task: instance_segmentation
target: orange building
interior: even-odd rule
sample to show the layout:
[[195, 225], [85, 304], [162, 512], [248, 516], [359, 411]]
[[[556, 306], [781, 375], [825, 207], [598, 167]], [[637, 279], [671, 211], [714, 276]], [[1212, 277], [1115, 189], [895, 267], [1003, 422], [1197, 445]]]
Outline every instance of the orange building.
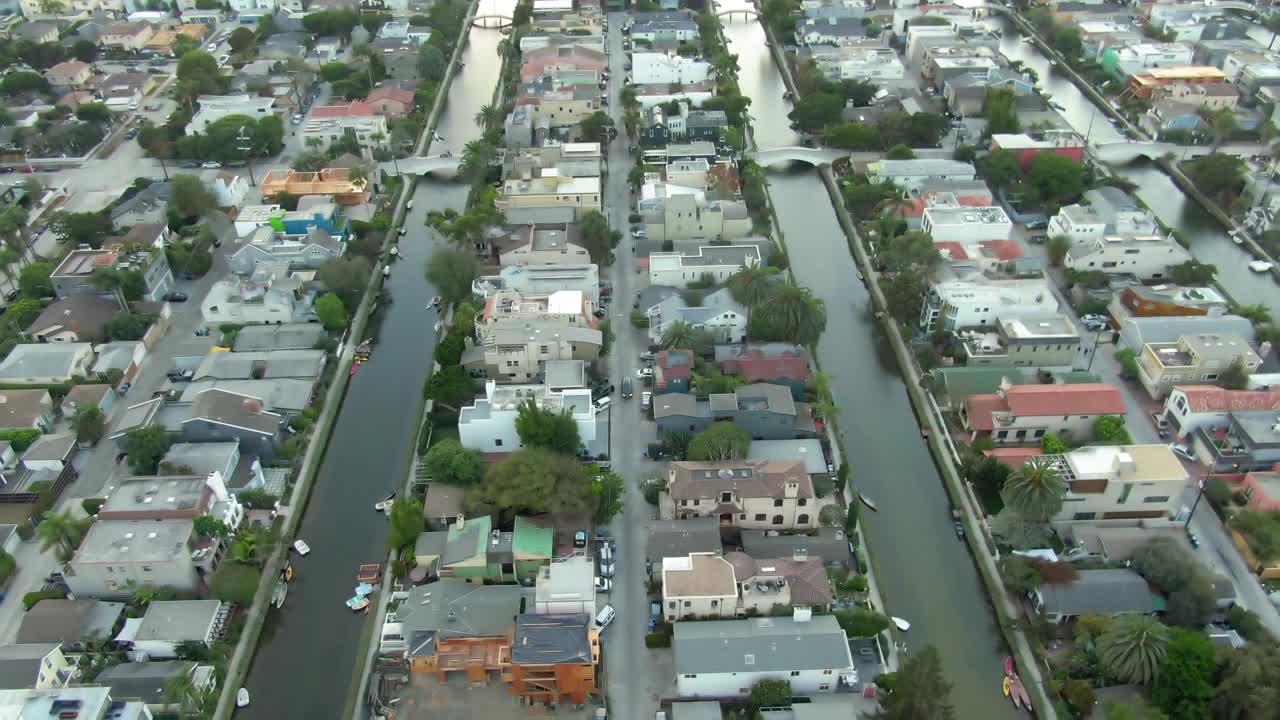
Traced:
[[272, 170], [262, 179], [261, 190], [264, 198], [276, 196], [279, 192], [286, 192], [293, 195], [333, 195], [338, 203], [344, 205], [353, 205], [365, 202], [368, 198], [365, 181], [351, 179], [349, 170], [344, 168], [329, 168], [316, 172], [302, 172], [291, 170]]
[[1135, 97], [1150, 98], [1157, 88], [1177, 84], [1189, 84], [1194, 85], [1203, 84], [1222, 83], [1227, 81], [1227, 76], [1222, 70], [1211, 66], [1183, 66], [1164, 68], [1152, 68], [1130, 76], [1128, 89]]
[[509, 679], [512, 694], [519, 695], [525, 704], [559, 704], [565, 700], [577, 704], [585, 703], [591, 696], [600, 694], [596, 676], [600, 650], [598, 632], [587, 614], [553, 615], [537, 615], [525, 614], [517, 617], [515, 631], [510, 650], [510, 674], [503, 679]]

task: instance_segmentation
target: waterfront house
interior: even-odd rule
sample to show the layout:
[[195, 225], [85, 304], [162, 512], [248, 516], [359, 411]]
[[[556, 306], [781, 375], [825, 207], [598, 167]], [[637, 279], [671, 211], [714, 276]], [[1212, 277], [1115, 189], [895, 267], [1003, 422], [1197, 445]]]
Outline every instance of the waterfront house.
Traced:
[[490, 657], [496, 661], [498, 654], [494, 646], [509, 645], [514, 616], [519, 613], [521, 604], [531, 598], [532, 590], [520, 585], [488, 585], [447, 578], [433, 583], [412, 587], [404, 601], [385, 618], [380, 637], [380, 652], [391, 655], [404, 654], [413, 673], [436, 672], [442, 681], [449, 671], [466, 670], [468, 679], [474, 682], [487, 681], [486, 669], [473, 666], [468, 660], [468, 649], [483, 648], [494, 651]]
[[150, 658], [169, 659], [177, 657], [179, 646], [185, 643], [195, 643], [206, 648], [210, 647], [220, 638], [224, 636], [229, 608], [218, 599], [202, 600], [153, 601], [147, 605], [145, 613], [141, 619], [128, 621], [116, 640], [128, 644], [133, 650], [143, 652]]
[[816, 436], [816, 427], [809, 403], [795, 402], [788, 387], [765, 383], [756, 383], [740, 387], [732, 393], [714, 394], [703, 400], [684, 393], [667, 393], [654, 397], [654, 418], [661, 433], [669, 432], [694, 436], [715, 422], [729, 420], [742, 427], [752, 439], [771, 440], [809, 438]]
[[1066, 584], [1044, 584], [1029, 594], [1033, 606], [1048, 621], [1059, 624], [1086, 614], [1100, 615], [1151, 614], [1164, 608], [1163, 598], [1153, 592], [1143, 577], [1130, 569], [1080, 570], [1078, 579]]
[[541, 409], [569, 413], [578, 427], [579, 437], [583, 446], [592, 449], [597, 445], [599, 425], [589, 389], [580, 387], [555, 391], [545, 385], [497, 385], [493, 379], [486, 382], [484, 398], [475, 398], [472, 404], [461, 409], [458, 424], [459, 439], [463, 446], [488, 453], [501, 452], [513, 452], [524, 446], [515, 425], [519, 407], [522, 403], [531, 402]]
[[672, 462], [668, 468], [667, 502], [660, 507], [663, 517], [677, 519], [716, 517], [722, 527], [806, 531], [817, 528], [817, 505], [812, 483], [802, 461], [744, 461], [714, 462]]
[[1119, 322], [1119, 345], [1124, 349], [1129, 349], [1140, 355], [1145, 345], [1151, 343], [1175, 343], [1183, 336], [1203, 333], [1212, 334], [1231, 334], [1239, 336], [1252, 343], [1256, 337], [1256, 330], [1248, 319], [1235, 315], [1188, 316], [1130, 317]]
[[764, 530], [745, 529], [741, 531], [741, 542], [744, 553], [754, 558], [775, 557], [795, 557], [800, 556], [818, 558], [827, 566], [848, 568], [855, 567], [850, 542], [842, 529], [822, 527], [808, 535], [798, 534], [781, 535]]
[[1280, 424], [1275, 411], [1270, 410], [1232, 411], [1228, 414], [1227, 421], [1223, 426], [1200, 426], [1190, 436], [1190, 446], [1197, 461], [1208, 467], [1211, 473], [1237, 473], [1244, 471], [1271, 469], [1276, 463], [1280, 463]]
[[807, 352], [802, 346], [786, 343], [748, 343], [740, 345], [716, 345], [715, 350], [715, 360], [724, 375], [741, 375], [748, 383], [770, 383], [789, 387], [794, 399], [799, 400], [804, 397], [811, 372]]
[[696, 251], [682, 252], [655, 252], [650, 254], [649, 284], [685, 288], [694, 283], [705, 283], [709, 280], [716, 285], [723, 284], [731, 276], [743, 269], [761, 265], [760, 249], [754, 245], [718, 245], [714, 246], [699, 246]]
[[511, 694], [519, 696], [521, 702], [531, 706], [536, 703], [558, 705], [563, 702], [581, 705], [594, 696], [602, 694], [595, 675], [600, 662], [600, 634], [589, 615], [532, 615], [528, 613], [516, 616], [516, 629], [511, 641]]
[[[104, 670], [95, 678], [96, 682], [109, 687], [118, 697], [137, 698], [153, 713], [177, 712], [179, 708], [169, 688], [180, 682], [188, 682], [197, 694], [212, 692], [216, 687], [217, 679], [214, 667], [210, 665], [202, 665], [192, 661], [171, 660], [158, 662], [126, 662], [113, 665]], [[114, 716], [107, 715], [108, 720]]]
[[825, 567], [819, 558], [802, 557], [754, 559], [743, 552], [730, 552], [722, 556], [717, 553], [665, 558], [661, 567], [663, 612], [667, 623], [685, 619], [727, 618], [749, 614], [770, 615], [783, 608], [796, 607], [827, 610], [833, 598]]
[[549, 562], [553, 554], [553, 532], [550, 528], [523, 517], [516, 516], [512, 531], [506, 532], [494, 528], [490, 516], [480, 516], [472, 518], [461, 518], [448, 529], [447, 542], [439, 573], [442, 578], [458, 578], [477, 583], [482, 581], [509, 582], [534, 578], [540, 567]]
[[499, 264], [504, 268], [511, 266], [553, 266], [576, 265], [590, 263], [590, 255], [582, 244], [578, 227], [571, 223], [552, 224], [544, 223], [517, 226], [501, 238], [494, 241], [494, 250], [499, 258]]
[[1192, 260], [1192, 255], [1172, 238], [1158, 235], [1117, 236], [1113, 235], [1077, 242], [1069, 249], [1065, 261], [1065, 268], [1079, 272], [1099, 271], [1108, 274], [1123, 274], [1132, 275], [1144, 281], [1158, 280], [1170, 274], [1172, 268]]
[[202, 391], [192, 403], [188, 417], [181, 422], [180, 433], [186, 442], [202, 443], [213, 442], [235, 442], [253, 454], [268, 461], [275, 457], [275, 449], [285, 436], [285, 416], [265, 410], [263, 399], [216, 388]]
[[1261, 366], [1262, 360], [1244, 337], [1226, 332], [1183, 335], [1171, 343], [1149, 343], [1144, 345], [1138, 359], [1138, 379], [1152, 398], [1161, 399], [1177, 384], [1212, 382], [1236, 362], [1242, 363], [1246, 373], [1251, 373]]
[[1161, 284], [1156, 286], [1137, 285], [1123, 288], [1116, 292], [1108, 306], [1112, 324], [1117, 326], [1126, 319], [1133, 317], [1207, 316], [1222, 316], [1229, 310], [1229, 304], [1223, 295], [1211, 287], [1188, 287], [1171, 284]]
[[1188, 483], [1189, 475], [1183, 464], [1168, 446], [1161, 444], [1151, 445], [1089, 446], [1078, 448], [1061, 455], [1045, 455], [1028, 461], [1049, 465], [1056, 469], [1066, 484], [1063, 506], [1053, 520], [1057, 522], [1090, 522], [1114, 520], [1130, 523], [1135, 520], [1173, 519], [1181, 506], [1181, 496]]
[[808, 611], [797, 610], [794, 616], [678, 623], [674, 627], [673, 647], [677, 692], [681, 698], [712, 698], [741, 699], [747, 697], [752, 686], [760, 680], [782, 680], [790, 683], [792, 695], [801, 697], [836, 691], [838, 676], [854, 667], [848, 639], [833, 615], [811, 615]]
[[1093, 426], [1100, 417], [1125, 415], [1125, 402], [1119, 390], [1111, 385], [1088, 383], [1071, 385], [1003, 385], [996, 393], [973, 395], [966, 399], [960, 411], [960, 421], [973, 437], [988, 435], [997, 443], [1016, 442], [1036, 442], [1048, 432], [1059, 436], [1067, 432], [1079, 442], [1093, 437]]
[[1040, 314], [998, 320], [993, 332], [982, 333], [974, 331], [962, 332], [960, 336], [968, 367], [993, 366], [1005, 366], [1070, 370], [1080, 350], [1081, 338], [1072, 317], [1062, 313]]
[[1045, 279], [1038, 277], [1025, 279], [947, 279], [931, 283], [921, 310], [921, 325], [931, 331], [939, 329], [949, 332], [994, 324], [998, 321], [1028, 315], [1041, 315], [1058, 311], [1058, 301]]
[[733, 343], [744, 341], [748, 314], [746, 308], [734, 301], [728, 289], [720, 289], [703, 296], [699, 302], [691, 306], [681, 294], [673, 293], [645, 309], [649, 322], [649, 338], [655, 342], [660, 339], [667, 328], [677, 321], [683, 321], [696, 327], [710, 330], [719, 334], [724, 342]]

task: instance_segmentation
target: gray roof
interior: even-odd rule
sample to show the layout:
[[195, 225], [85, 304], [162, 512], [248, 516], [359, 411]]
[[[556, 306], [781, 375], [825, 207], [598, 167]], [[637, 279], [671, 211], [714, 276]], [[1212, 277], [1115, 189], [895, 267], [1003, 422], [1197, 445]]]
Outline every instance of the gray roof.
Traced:
[[944, 159], [911, 159], [907, 160], [880, 160], [878, 176], [885, 177], [912, 176], [942, 176], [956, 174], [966, 174], [971, 175], [975, 173], [974, 166], [970, 163]]
[[476, 553], [476, 549], [480, 528], [477, 524], [469, 523], [458, 533], [455, 539], [447, 544], [442, 562], [443, 565], [450, 565], [473, 557]]
[[511, 653], [511, 664], [527, 664], [534, 665], [567, 663], [588, 664], [592, 662], [592, 651], [589, 635], [591, 619], [587, 614], [547, 615], [522, 614], [516, 617], [516, 626]]
[[[225, 472], [231, 462], [231, 458], [238, 452], [238, 442], [212, 442], [208, 443], [176, 443], [171, 445], [160, 462], [190, 467], [192, 474], [205, 475], [214, 471]], [[229, 482], [230, 478], [223, 478]]]
[[112, 368], [125, 371], [133, 361], [133, 356], [136, 349], [141, 343], [137, 341], [116, 341], [96, 345], [94, 349], [97, 355], [92, 369], [96, 372], [104, 372]]
[[116, 316], [120, 311], [118, 303], [112, 300], [95, 295], [75, 295], [54, 302], [46, 307], [27, 329], [27, 333], [36, 334], [55, 326], [75, 326], [78, 337], [98, 337], [104, 324]]
[[39, 461], [63, 461], [70, 455], [76, 444], [76, 436], [72, 433], [61, 433], [63, 434], [44, 435], [39, 438], [21, 455], [24, 462]]
[[62, 343], [46, 344], [18, 344], [0, 364], [0, 381], [14, 380], [19, 381], [33, 377], [70, 378], [75, 356], [85, 350], [91, 350], [91, 345], [87, 343]]
[[813, 535], [768, 535], [762, 530], [742, 530], [740, 541], [744, 551], [753, 558], [792, 557], [801, 551], [811, 557], [820, 557], [827, 565], [835, 564], [850, 565], [851, 553], [848, 540], [842, 530], [835, 528], [821, 528]]
[[549, 386], [556, 387], [584, 387], [585, 371], [585, 363], [581, 360], [549, 360], [544, 362], [544, 383]]
[[421, 533], [415, 542], [414, 549], [415, 556], [433, 556], [438, 557], [442, 555], [445, 549], [447, 542], [448, 531], [430, 531]]
[[124, 610], [124, 604], [87, 599], [74, 600], [53, 598], [40, 601], [23, 615], [15, 643], [76, 643], [84, 640], [111, 638], [114, 625]]
[[259, 433], [265, 435], [275, 435], [280, 429], [282, 416], [264, 410], [262, 401], [257, 398], [216, 389], [212, 389], [201, 393], [192, 405], [190, 415], [186, 421], [202, 420]]
[[1038, 592], [1043, 601], [1042, 608], [1044, 612], [1065, 615], [1127, 613], [1151, 613], [1157, 609], [1154, 595], [1147, 583], [1138, 573], [1128, 569], [1105, 569], [1101, 570], [1082, 570], [1075, 581], [1066, 585], [1042, 585]]
[[250, 326], [241, 329], [236, 335], [234, 350], [240, 352], [313, 349], [323, 333], [323, 328], [317, 323], [292, 323], [291, 324]]
[[1126, 318], [1121, 325], [1121, 336], [1124, 344], [1140, 354], [1143, 345], [1148, 343], [1175, 342], [1184, 335], [1206, 332], [1238, 334], [1250, 343], [1257, 337], [1252, 322], [1242, 317], [1234, 315], [1216, 316], [1135, 317]]
[[417, 631], [428, 630], [445, 637], [494, 637], [504, 635], [510, 631], [514, 617], [520, 610], [522, 596], [532, 596], [533, 589], [515, 585], [484, 585], [469, 583], [461, 579], [444, 578], [437, 582], [414, 587], [395, 613], [396, 620], [402, 624], [403, 633], [407, 638]]
[[177, 642], [186, 640], [204, 642], [216, 616], [222, 608], [222, 603], [217, 599], [204, 600], [154, 601], [148, 605], [134, 637], [135, 642], [152, 640]]
[[463, 512], [463, 500], [465, 493], [462, 488], [441, 482], [431, 482], [428, 486], [424, 504], [424, 513], [427, 518], [447, 518], [450, 522]]
[[260, 379], [203, 380], [190, 383], [184, 388], [180, 400], [184, 402], [194, 402], [197, 397], [206, 390], [217, 389], [258, 398], [263, 401], [264, 408], [272, 412], [281, 413], [299, 412], [307, 406], [313, 393], [316, 382], [312, 379], [282, 378], [280, 379]]
[[33, 643], [31, 644], [14, 644], [0, 646], [0, 689], [24, 689], [34, 687], [37, 681], [40, 667], [44, 658], [60, 646], [56, 643]]
[[325, 361], [325, 352], [321, 350], [280, 350], [257, 352], [211, 352], [204, 358], [195, 374], [195, 379], [252, 379], [256, 373], [259, 379], [295, 378], [312, 379], [319, 376]]
[[689, 417], [696, 416], [698, 411], [698, 402], [695, 396], [683, 393], [664, 393], [655, 398], [653, 411], [655, 419], [676, 416]]
[[167, 704], [166, 695], [166, 683], [170, 678], [192, 674], [197, 666], [195, 662], [174, 660], [161, 662], [126, 662], [109, 667], [98, 675], [95, 682], [111, 687], [113, 698], [136, 698], [145, 703], [154, 705]]
[[833, 615], [814, 615], [807, 621], [799, 622], [789, 617], [777, 617], [676, 623], [674, 633], [673, 645], [676, 674], [762, 673], [827, 669], [842, 670], [853, 666], [847, 638]]
[[683, 702], [673, 702], [671, 706], [673, 720], [721, 720], [722, 716], [721, 704], [717, 701], [687, 701]]
[[827, 473], [827, 463], [819, 439], [801, 439], [799, 440], [756, 440], [751, 443], [747, 459], [784, 460], [800, 459], [804, 461], [806, 470], [810, 475]]
[[722, 545], [718, 520], [714, 517], [700, 517], [683, 520], [655, 521], [650, 524], [646, 549], [646, 557], [652, 560], [659, 560], [666, 557], [679, 557], [694, 553], [721, 553]]
[[134, 429], [139, 429], [151, 425], [157, 414], [164, 404], [164, 397], [157, 397], [128, 407], [118, 414], [112, 425], [111, 436], [114, 439]]

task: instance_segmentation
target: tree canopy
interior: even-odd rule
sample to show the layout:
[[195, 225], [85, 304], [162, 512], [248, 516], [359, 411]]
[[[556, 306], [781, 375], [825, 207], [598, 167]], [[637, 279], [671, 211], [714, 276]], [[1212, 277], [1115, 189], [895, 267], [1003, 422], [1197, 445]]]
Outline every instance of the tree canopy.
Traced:
[[129, 431], [124, 437], [121, 447], [127, 455], [128, 464], [136, 475], [151, 475], [157, 471], [160, 461], [173, 443], [173, 439], [162, 426], [150, 426]]
[[425, 275], [427, 280], [433, 285], [444, 299], [451, 303], [459, 302], [470, 298], [472, 283], [479, 273], [479, 263], [474, 254], [462, 250], [450, 249], [440, 249], [435, 252], [427, 262]]
[[879, 697], [877, 710], [869, 716], [878, 720], [954, 720], [956, 713], [950, 702], [951, 685], [943, 676], [940, 656], [935, 646], [930, 645], [907, 656], [896, 672], [882, 675], [875, 680], [884, 691]]
[[171, 177], [170, 182], [170, 190], [169, 207], [174, 208], [183, 218], [190, 218], [198, 216], [206, 211], [216, 207], [216, 200], [213, 194], [197, 176], [186, 174], [178, 174]]
[[549, 408], [539, 407], [532, 399], [518, 405], [515, 426], [522, 444], [526, 447], [547, 449], [565, 455], [575, 455], [581, 444], [577, 424], [568, 408], [559, 413]]
[[702, 461], [743, 460], [750, 448], [751, 440], [744, 429], [732, 422], [716, 422], [692, 438], [688, 447], [687, 456], [689, 460]]
[[466, 448], [458, 441], [450, 438], [439, 441], [432, 445], [423, 460], [431, 480], [457, 486], [469, 486], [479, 481], [483, 473], [482, 455], [479, 451]]
[[538, 448], [527, 448], [514, 453], [498, 464], [490, 467], [481, 482], [469, 488], [463, 504], [469, 513], [503, 513], [507, 518], [518, 514], [561, 513], [590, 511], [594, 509], [594, 495], [580, 463], [573, 457]]
[[348, 315], [344, 304], [340, 296], [335, 293], [327, 293], [316, 300], [314, 304], [315, 313], [323, 326], [330, 331], [345, 328], [348, 322]]
[[362, 296], [369, 281], [372, 270], [369, 261], [362, 257], [349, 255], [342, 257], [328, 259], [317, 271], [317, 278], [326, 288], [340, 297], [345, 307], [358, 307]]

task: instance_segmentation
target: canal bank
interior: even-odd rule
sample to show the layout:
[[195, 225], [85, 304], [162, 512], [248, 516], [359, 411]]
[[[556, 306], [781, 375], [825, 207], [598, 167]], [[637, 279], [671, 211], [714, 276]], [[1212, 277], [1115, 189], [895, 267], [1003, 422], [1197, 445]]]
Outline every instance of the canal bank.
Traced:
[[[1271, 274], [1250, 272], [1246, 264], [1254, 257], [1251, 253], [1231, 242], [1221, 223], [1196, 201], [1188, 197], [1169, 175], [1154, 162], [1141, 160], [1113, 170], [1136, 186], [1134, 193], [1164, 224], [1177, 230], [1197, 260], [1215, 265], [1218, 269], [1217, 281], [1240, 304], [1265, 304], [1280, 318], [1280, 293]], [[1043, 92], [1062, 107], [1061, 114], [1070, 126], [1091, 144], [1131, 141], [1107, 121], [1105, 112], [1087, 98], [1065, 71], [1051, 65], [1049, 59], [1030, 44], [1022, 42], [1023, 31], [1012, 19], [992, 18], [989, 24], [1002, 32], [1000, 51], [1010, 60], [1017, 61], [1036, 72]]]
[[[435, 292], [421, 272], [435, 247], [425, 228], [425, 215], [431, 210], [464, 209], [468, 189], [461, 184], [423, 179], [411, 191], [415, 207], [402, 220], [409, 233], [399, 242], [400, 258], [385, 286], [393, 302], [383, 304], [374, 356], [352, 380], [297, 536], [306, 540], [313, 550], [306, 559], [294, 557], [295, 579], [284, 611], [270, 615], [247, 682], [254, 703], [240, 713], [248, 718], [336, 717], [358, 679], [354, 673], [365, 616], [353, 615], [342, 603], [353, 592], [357, 565], [385, 558], [386, 518], [371, 507], [375, 501], [401, 485], [414, 449], [420, 406], [420, 391], [427, 375], [436, 340], [427, 308]], [[497, 30], [472, 29], [459, 57], [467, 64], [451, 84], [435, 129], [444, 138], [435, 149], [460, 151], [464, 143], [479, 135], [471, 115], [491, 98], [499, 67], [484, 60], [495, 56], [500, 35]], [[302, 678], [307, 691], [297, 693]]]
[[[872, 314], [869, 294], [856, 279], [856, 269], [824, 185], [810, 167], [769, 172], [771, 198], [797, 281], [827, 302], [828, 326], [817, 347], [817, 358], [830, 383], [854, 484], [880, 505], [879, 513], [863, 512], [861, 526], [875, 555], [880, 587], [894, 614], [910, 620], [913, 630], [904, 637], [908, 652], [931, 644], [938, 647], [948, 682], [953, 684], [951, 699], [961, 716], [992, 718], [1017, 717], [1000, 688], [1005, 648], [984, 588], [965, 547], [953, 534], [948, 497], [923, 440], [892, 350]], [[723, 23], [731, 51], [739, 56], [739, 81], [743, 94], [751, 97], [752, 132], [759, 148], [798, 145], [787, 115], [791, 107], [782, 98], [787, 89], [767, 45], [764, 30], [758, 22], [735, 20]], [[725, 11], [752, 6], [738, 0], [718, 4]]]

